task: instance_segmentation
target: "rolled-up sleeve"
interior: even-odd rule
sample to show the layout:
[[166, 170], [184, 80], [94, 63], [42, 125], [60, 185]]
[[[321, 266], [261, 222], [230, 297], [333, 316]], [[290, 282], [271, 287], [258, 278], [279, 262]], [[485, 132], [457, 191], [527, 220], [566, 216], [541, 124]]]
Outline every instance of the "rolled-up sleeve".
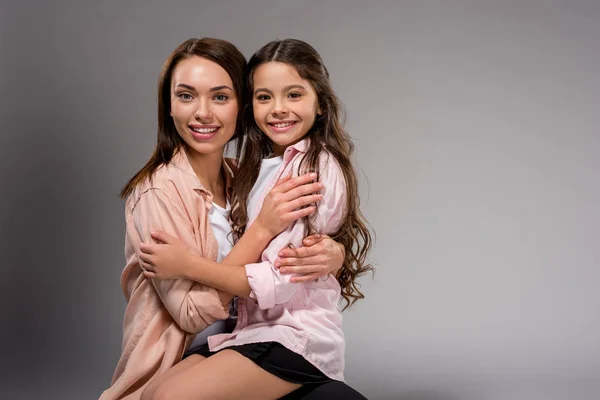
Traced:
[[[302, 240], [305, 236], [305, 226], [303, 220], [298, 220], [271, 241], [267, 248], [263, 251], [260, 262], [245, 265], [246, 274], [251, 288], [250, 298], [254, 300], [260, 309], [268, 309], [280, 304], [284, 304], [291, 300], [301, 283], [291, 283], [292, 274], [281, 274], [274, 264], [278, 257], [278, 252], [291, 244], [295, 248], [302, 247]], [[346, 182], [339, 165], [330, 157], [322, 159], [320, 166], [320, 181], [324, 183], [323, 198], [318, 205], [316, 216], [313, 220], [313, 226], [318, 233], [325, 234], [335, 233], [339, 228], [345, 213], [346, 199]]]
[[[136, 257], [139, 253], [139, 246], [141, 242], [152, 242], [151, 233], [157, 231], [163, 231], [180, 239], [191, 249], [203, 254], [195, 238], [193, 226], [188, 215], [182, 205], [172, 196], [157, 188], [151, 188], [141, 194], [133, 206], [130, 216], [127, 220], [126, 251], [130, 252], [129, 257]], [[151, 281], [161, 300], [172, 317], [183, 330], [190, 333], [198, 333], [217, 320], [227, 319], [228, 315], [215, 289], [187, 279], [165, 280], [154, 278]]]

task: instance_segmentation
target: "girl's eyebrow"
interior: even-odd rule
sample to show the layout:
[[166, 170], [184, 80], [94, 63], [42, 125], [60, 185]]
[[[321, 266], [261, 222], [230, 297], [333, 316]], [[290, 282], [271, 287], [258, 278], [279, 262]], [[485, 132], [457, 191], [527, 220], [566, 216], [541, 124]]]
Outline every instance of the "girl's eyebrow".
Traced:
[[[283, 92], [290, 91], [288, 90], [295, 89], [299, 89], [306, 90], [304, 86], [297, 84], [291, 84], [293, 85], [289, 85], [283, 88]], [[274, 93], [270, 90], [266, 88], [258, 88], [256, 89], [255, 89], [254, 93], [261, 92], [266, 92], [271, 94]]]
[[291, 84], [293, 85], [286, 86], [283, 91], [288, 91], [292, 89], [299, 89], [306, 90], [302, 85], [298, 84]]

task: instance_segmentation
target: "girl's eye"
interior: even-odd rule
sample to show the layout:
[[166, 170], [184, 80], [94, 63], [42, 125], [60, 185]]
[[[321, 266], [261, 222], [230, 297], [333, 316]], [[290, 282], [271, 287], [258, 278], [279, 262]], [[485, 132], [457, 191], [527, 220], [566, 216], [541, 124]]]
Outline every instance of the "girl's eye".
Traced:
[[224, 102], [228, 100], [229, 98], [229, 97], [223, 94], [219, 94], [214, 97], [214, 101], [215, 100], [219, 102]]
[[296, 92], [291, 92], [293, 93], [288, 94], [288, 97], [294, 99], [300, 98], [301, 96], [301, 94]]
[[270, 97], [268, 95], [264, 94], [260, 94], [256, 96], [257, 100], [262, 101], [266, 101], [270, 99]]

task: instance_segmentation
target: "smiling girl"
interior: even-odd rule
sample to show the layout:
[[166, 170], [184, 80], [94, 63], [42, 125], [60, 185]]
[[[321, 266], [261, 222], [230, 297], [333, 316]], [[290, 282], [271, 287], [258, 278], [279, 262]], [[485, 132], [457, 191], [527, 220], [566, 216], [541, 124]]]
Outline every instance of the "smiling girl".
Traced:
[[[371, 237], [359, 208], [357, 181], [350, 159], [353, 148], [350, 138], [339, 121], [339, 103], [331, 87], [328, 73], [319, 54], [305, 42], [290, 39], [268, 43], [249, 60], [248, 86], [250, 102], [246, 105], [244, 122], [248, 128], [243, 144], [238, 150], [241, 165], [233, 189], [232, 220], [236, 237], [242, 240], [260, 221], [260, 212], [269, 198], [267, 194], [281, 177], [291, 174], [298, 176], [307, 171], [315, 173], [324, 187], [315, 213], [291, 224], [270, 242], [257, 261], [248, 256], [248, 262], [216, 268], [212, 261], [192, 253], [177, 239], [165, 233], [158, 233], [161, 244], [142, 244], [140, 258], [148, 277], [155, 279], [187, 278], [239, 296], [238, 319], [234, 332], [209, 337], [208, 344], [180, 363], [177, 370], [144, 393], [144, 399], [190, 398], [205, 399], [276, 399], [302, 386], [344, 379], [344, 340], [341, 311], [338, 305], [341, 296], [349, 306], [363, 296], [356, 284], [356, 278], [373, 268], [365, 262], [371, 246]], [[330, 235], [346, 247], [345, 259], [338, 278], [332, 275], [298, 284], [278, 269], [278, 255], [282, 246], [300, 247], [304, 236], [314, 232]]]
[[[122, 288], [128, 302], [123, 323], [123, 341], [122, 352], [110, 387], [102, 394], [101, 399], [139, 399], [147, 385], [177, 364], [192, 344], [203, 345], [210, 334], [229, 332], [225, 322], [230, 318], [231, 292], [185, 278], [169, 280], [146, 277], [138, 256], [141, 243], [152, 241], [151, 233], [159, 229], [179, 239], [186, 250], [208, 259], [236, 265], [248, 258], [256, 260], [273, 237], [286, 228], [291, 222], [311, 214], [320, 195], [310, 194], [321, 189], [321, 184], [311, 182], [316, 177], [307, 176], [280, 180], [267, 197], [256, 223], [232, 246], [229, 220], [231, 187], [234, 169], [232, 162], [223, 158], [225, 145], [239, 134], [246, 62], [242, 54], [231, 43], [216, 39], [189, 39], [179, 46], [166, 61], [159, 80], [158, 95], [158, 127], [156, 148], [150, 160], [124, 187], [121, 195], [127, 199], [125, 208], [126, 226], [125, 253], [127, 262], [121, 277]], [[343, 257], [335, 258], [336, 246], [329, 244], [316, 251], [325, 269], [315, 266], [309, 267], [307, 272], [322, 275], [338, 269]], [[215, 263], [214, 268], [221, 269], [223, 265]]]

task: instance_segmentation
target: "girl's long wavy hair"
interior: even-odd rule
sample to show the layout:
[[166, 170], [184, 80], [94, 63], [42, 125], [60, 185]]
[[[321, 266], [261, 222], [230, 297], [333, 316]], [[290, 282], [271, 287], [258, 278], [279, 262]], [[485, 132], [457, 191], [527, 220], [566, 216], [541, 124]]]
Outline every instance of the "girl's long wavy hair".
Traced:
[[153, 173], [162, 165], [169, 163], [174, 155], [185, 143], [181, 138], [177, 131], [170, 113], [171, 109], [171, 83], [174, 70], [182, 60], [195, 56], [201, 57], [216, 63], [227, 72], [232, 81], [239, 108], [237, 120], [236, 130], [231, 140], [235, 139], [240, 136], [241, 119], [242, 115], [245, 90], [245, 70], [247, 65], [245, 57], [234, 45], [227, 41], [213, 38], [193, 38], [185, 41], [174, 50], [164, 63], [158, 82], [158, 116], [157, 143], [153, 154], [145, 166], [134, 175], [123, 188], [120, 193], [121, 199], [129, 196], [137, 185], [152, 177]]
[[[293, 38], [268, 43], [253, 55], [248, 63], [246, 103], [243, 110], [244, 138], [237, 146], [237, 157], [239, 164], [234, 185], [231, 216], [234, 234], [238, 239], [244, 232], [248, 222], [248, 211], [246, 206], [249, 194], [257, 179], [262, 159], [273, 153], [272, 142], [258, 127], [255, 123], [252, 104], [253, 90], [253, 74], [257, 67], [268, 62], [279, 62], [293, 66], [301, 77], [311, 83], [316, 93], [322, 116], [318, 116], [314, 124], [305, 137], [311, 140], [298, 172], [313, 171], [319, 173], [319, 161], [321, 152], [326, 148], [338, 163], [344, 176], [347, 188], [346, 213], [340, 228], [330, 237], [345, 246], [345, 257], [343, 265], [338, 276], [345, 309], [364, 297], [356, 280], [360, 276], [370, 271], [374, 271], [373, 266], [367, 262], [367, 256], [372, 246], [372, 238], [364, 217], [360, 210], [357, 176], [351, 161], [354, 146], [340, 119], [342, 106], [332, 88], [327, 70], [318, 52], [311, 45]], [[305, 218], [306, 234], [315, 232], [309, 219]]]

